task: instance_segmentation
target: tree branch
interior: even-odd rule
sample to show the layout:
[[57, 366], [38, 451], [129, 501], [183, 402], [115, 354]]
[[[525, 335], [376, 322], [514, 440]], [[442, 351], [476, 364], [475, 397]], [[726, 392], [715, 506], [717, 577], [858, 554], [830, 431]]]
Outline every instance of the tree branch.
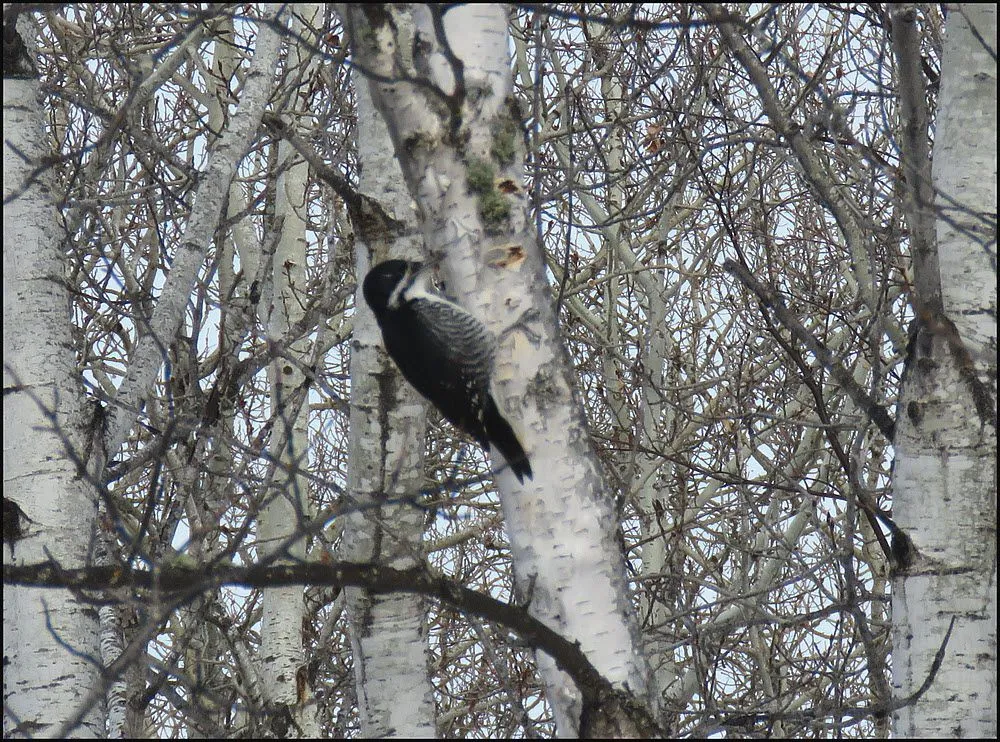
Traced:
[[[607, 728], [597, 725], [611, 716], [618, 717], [624, 712], [640, 728], [659, 734], [655, 723], [643, 704], [626, 691], [616, 689], [592, 665], [577, 642], [566, 639], [529, 614], [526, 608], [501, 602], [423, 567], [401, 570], [381, 566], [343, 562], [324, 563], [312, 562], [286, 565], [214, 566], [208, 572], [202, 567], [176, 563], [151, 571], [127, 569], [120, 566], [101, 566], [67, 570], [52, 562], [16, 566], [5, 564], [3, 568], [3, 584], [90, 591], [151, 590], [161, 600], [176, 596], [192, 596], [228, 585], [258, 588], [294, 585], [357, 586], [379, 594], [399, 592], [417, 593], [435, 598], [453, 608], [499, 624], [517, 633], [526, 643], [549, 654], [560, 668], [573, 678], [583, 698], [584, 718], [595, 729]], [[101, 597], [94, 600], [102, 602], [109, 599]]]
[[724, 269], [738, 278], [740, 282], [754, 293], [762, 303], [772, 310], [780, 322], [817, 357], [860, 409], [864, 411], [880, 430], [887, 440], [892, 441], [895, 427], [895, 422], [887, 409], [872, 398], [854, 379], [829, 349], [820, 341], [788, 310], [779, 294], [765, 286], [752, 276], [746, 267], [732, 260], [726, 260], [723, 265]]

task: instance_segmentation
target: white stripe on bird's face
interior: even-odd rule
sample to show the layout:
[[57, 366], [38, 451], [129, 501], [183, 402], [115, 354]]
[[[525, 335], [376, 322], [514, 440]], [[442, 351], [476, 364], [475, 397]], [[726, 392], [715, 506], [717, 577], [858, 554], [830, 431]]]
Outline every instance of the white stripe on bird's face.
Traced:
[[397, 309], [403, 304], [420, 299], [454, 306], [462, 311], [461, 307], [438, 292], [433, 283], [433, 268], [427, 264], [417, 263], [410, 263], [404, 276], [391, 293], [388, 302], [389, 309]]
[[402, 303], [406, 301], [405, 292], [412, 283], [414, 279], [413, 274], [415, 266], [419, 271], [420, 263], [407, 263], [403, 276], [399, 280], [395, 285], [389, 295], [386, 304], [387, 309], [392, 310], [399, 309]]

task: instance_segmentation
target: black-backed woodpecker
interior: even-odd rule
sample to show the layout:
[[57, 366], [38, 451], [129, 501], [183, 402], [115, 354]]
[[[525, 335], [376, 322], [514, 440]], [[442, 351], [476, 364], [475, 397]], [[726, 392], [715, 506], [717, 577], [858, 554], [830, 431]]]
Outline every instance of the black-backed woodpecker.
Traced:
[[409, 383], [438, 408], [448, 421], [474, 438], [488, 451], [490, 443], [499, 450], [520, 482], [532, 477], [532, 470], [527, 456], [513, 429], [498, 409], [490, 389], [490, 385], [497, 345], [494, 337], [487, 327], [464, 309], [435, 290], [432, 281], [432, 269], [419, 262], [389, 259], [377, 265], [369, 271], [363, 282], [363, 295], [375, 316], [382, 333], [385, 348]]

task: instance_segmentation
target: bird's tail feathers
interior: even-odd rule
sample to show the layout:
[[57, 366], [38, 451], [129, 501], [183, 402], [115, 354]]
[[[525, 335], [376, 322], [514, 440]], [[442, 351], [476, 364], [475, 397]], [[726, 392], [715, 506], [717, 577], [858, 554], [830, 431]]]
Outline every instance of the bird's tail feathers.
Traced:
[[499, 411], [491, 394], [488, 399], [484, 424], [489, 441], [500, 451], [518, 480], [522, 485], [525, 476], [530, 480], [533, 474], [528, 457], [512, 427]]

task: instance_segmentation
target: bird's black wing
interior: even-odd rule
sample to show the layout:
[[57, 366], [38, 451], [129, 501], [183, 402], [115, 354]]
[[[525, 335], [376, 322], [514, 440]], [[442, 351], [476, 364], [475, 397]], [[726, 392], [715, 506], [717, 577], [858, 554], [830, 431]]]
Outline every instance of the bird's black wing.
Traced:
[[483, 445], [487, 445], [487, 434], [482, 418], [492, 368], [495, 340], [485, 326], [457, 305], [450, 302], [416, 298], [395, 311], [393, 321], [382, 326], [386, 348], [404, 376], [420, 393], [434, 404], [450, 422], [471, 435]]
[[404, 376], [422, 395], [434, 404], [451, 423], [473, 437], [486, 449], [492, 442], [504, 457], [520, 481], [533, 475], [527, 456], [509, 423], [500, 413], [489, 389], [496, 347], [495, 338], [484, 325], [458, 305], [443, 299], [415, 298], [393, 312], [393, 321], [381, 324], [386, 348]]

